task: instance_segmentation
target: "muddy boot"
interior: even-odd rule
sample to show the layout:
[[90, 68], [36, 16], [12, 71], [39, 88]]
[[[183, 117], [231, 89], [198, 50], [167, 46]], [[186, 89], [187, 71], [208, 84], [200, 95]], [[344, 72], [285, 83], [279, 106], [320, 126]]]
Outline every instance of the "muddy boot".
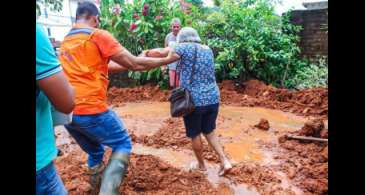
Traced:
[[119, 193], [118, 191], [121, 184], [124, 176], [127, 170], [128, 163], [129, 161], [129, 155], [124, 153], [113, 153], [110, 158], [107, 166], [104, 172], [99, 195], [118, 195]]
[[98, 195], [99, 190], [102, 178], [102, 173], [105, 167], [104, 163], [102, 161], [102, 163], [93, 167], [89, 168], [90, 180], [89, 182], [91, 186], [91, 190], [90, 195]]

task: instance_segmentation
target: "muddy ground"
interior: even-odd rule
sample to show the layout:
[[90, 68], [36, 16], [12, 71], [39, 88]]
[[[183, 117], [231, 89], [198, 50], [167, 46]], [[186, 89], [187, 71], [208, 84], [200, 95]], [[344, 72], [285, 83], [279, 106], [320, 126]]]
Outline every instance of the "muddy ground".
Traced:
[[[224, 177], [217, 177], [219, 159], [204, 139], [204, 156], [209, 170], [205, 174], [189, 170], [189, 164], [195, 160], [191, 147], [190, 141], [185, 135], [185, 130], [181, 119], [170, 118], [169, 114], [168, 91], [160, 91], [158, 87], [149, 85], [133, 88], [110, 88], [109, 93], [109, 102], [114, 111], [120, 116], [128, 129], [133, 142], [133, 148], [131, 161], [126, 178], [120, 189], [120, 194], [269, 194], [328, 194], [328, 147], [326, 143], [308, 142], [287, 139], [285, 135], [289, 134], [328, 138], [327, 116], [328, 110], [328, 93], [326, 88], [311, 89], [302, 91], [289, 91], [268, 86], [261, 82], [254, 80], [238, 86], [228, 80], [220, 84], [221, 96], [221, 105], [217, 122], [217, 133], [225, 151], [234, 164], [232, 171]], [[56, 165], [70, 195], [83, 194], [88, 194], [90, 187], [87, 180], [86, 155], [62, 127], [56, 128], [57, 144], [63, 151], [64, 155], [57, 158]], [[106, 163], [111, 151], [107, 150], [104, 159]]]

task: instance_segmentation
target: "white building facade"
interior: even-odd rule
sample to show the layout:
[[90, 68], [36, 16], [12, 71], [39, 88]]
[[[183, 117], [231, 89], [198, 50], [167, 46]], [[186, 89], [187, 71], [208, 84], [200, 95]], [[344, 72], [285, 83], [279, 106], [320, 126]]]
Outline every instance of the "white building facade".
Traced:
[[[57, 41], [62, 41], [63, 39], [72, 27], [75, 20], [77, 6], [79, 2], [82, 2], [82, 0], [63, 0], [63, 6], [62, 10], [58, 12], [54, 11], [52, 11], [48, 8], [46, 8], [42, 5], [40, 6], [41, 10], [41, 14], [37, 19], [37, 23], [42, 25], [46, 30], [47, 31], [50, 38], [54, 38]], [[98, 5], [99, 5], [99, 1], [97, 0], [92, 1], [94, 2]]]

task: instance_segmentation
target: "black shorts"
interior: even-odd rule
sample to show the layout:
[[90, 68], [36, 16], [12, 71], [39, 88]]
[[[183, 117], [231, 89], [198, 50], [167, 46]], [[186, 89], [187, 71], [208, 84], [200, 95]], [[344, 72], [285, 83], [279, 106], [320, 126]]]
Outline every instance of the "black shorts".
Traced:
[[192, 138], [196, 137], [196, 136], [200, 135], [200, 133], [208, 134], [212, 132], [216, 127], [216, 121], [218, 113], [219, 107], [219, 103], [205, 106], [197, 106], [193, 112], [188, 115], [184, 116], [184, 121], [186, 132], [187, 137]]

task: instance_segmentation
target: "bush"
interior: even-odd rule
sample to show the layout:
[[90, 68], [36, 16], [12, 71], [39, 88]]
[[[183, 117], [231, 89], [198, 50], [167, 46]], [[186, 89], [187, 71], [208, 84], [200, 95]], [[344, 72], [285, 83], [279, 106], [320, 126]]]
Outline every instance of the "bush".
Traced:
[[[189, 1], [194, 4], [188, 14], [184, 14], [178, 1], [169, 4], [169, 0], [156, 1], [152, 0], [134, 0], [133, 4], [127, 4], [122, 0], [102, 0], [101, 6], [102, 16], [101, 27], [109, 31], [129, 50], [136, 55], [145, 49], [163, 47], [165, 37], [170, 31], [169, 23], [173, 17], [180, 17], [183, 26], [191, 26], [197, 29], [204, 43], [211, 47], [215, 55], [215, 67], [218, 80], [231, 79], [243, 81], [252, 78], [258, 79], [277, 86], [290, 88], [323, 85], [322, 78], [326, 73], [320, 65], [318, 69], [299, 58], [300, 50], [298, 44], [299, 38], [297, 34], [301, 27], [293, 25], [289, 22], [289, 14], [282, 16], [276, 15], [274, 11], [274, 2], [269, 0], [220, 0], [215, 2], [216, 6], [212, 8], [202, 7], [200, 1]], [[161, 73], [160, 67], [152, 70], [143, 72], [129, 72], [129, 76], [137, 80], [141, 84], [152, 81], [158, 83], [162, 87], [167, 87], [168, 76]], [[314, 79], [307, 82], [300, 82], [306, 79]], [[314, 72], [319, 74], [314, 78]]]
[[278, 86], [284, 83], [282, 81], [293, 76], [297, 67], [297, 61], [300, 49], [296, 43], [300, 39], [296, 34], [300, 28], [289, 23], [287, 16], [281, 17], [274, 14], [274, 5], [269, 1], [242, 1], [226, 0], [221, 3], [220, 9], [208, 15], [202, 31], [202, 35], [205, 39], [207, 44], [212, 48], [216, 56], [216, 65], [217, 77], [220, 79], [238, 79], [245, 80], [249, 78], [256, 78]]
[[286, 85], [291, 88], [294, 88], [299, 90], [316, 87], [327, 87], [328, 81], [328, 69], [325, 58], [319, 58], [317, 63], [316, 64], [312, 63], [310, 63], [298, 70], [293, 78], [287, 81]]
[[[153, 0], [134, 0], [133, 4], [124, 2], [123, 0], [102, 0], [101, 5], [101, 28], [105, 29], [112, 33], [120, 42], [125, 47], [132, 53], [136, 55], [140, 54], [143, 50], [160, 47], [164, 47], [164, 41], [165, 37], [170, 31], [170, 22], [173, 17], [177, 17], [181, 19], [183, 26], [192, 23], [192, 18], [198, 17], [197, 8], [192, 8], [192, 13], [189, 15], [184, 14], [177, 2], [169, 5], [169, 0], [161, 0], [157, 1]], [[129, 72], [129, 77], [138, 80], [139, 84], [143, 84], [149, 81], [159, 83], [161, 87], [166, 87], [168, 79], [167, 75], [163, 75], [160, 68], [156, 68], [152, 70], [140, 72]], [[196, 23], [191, 24], [196, 26]]]

